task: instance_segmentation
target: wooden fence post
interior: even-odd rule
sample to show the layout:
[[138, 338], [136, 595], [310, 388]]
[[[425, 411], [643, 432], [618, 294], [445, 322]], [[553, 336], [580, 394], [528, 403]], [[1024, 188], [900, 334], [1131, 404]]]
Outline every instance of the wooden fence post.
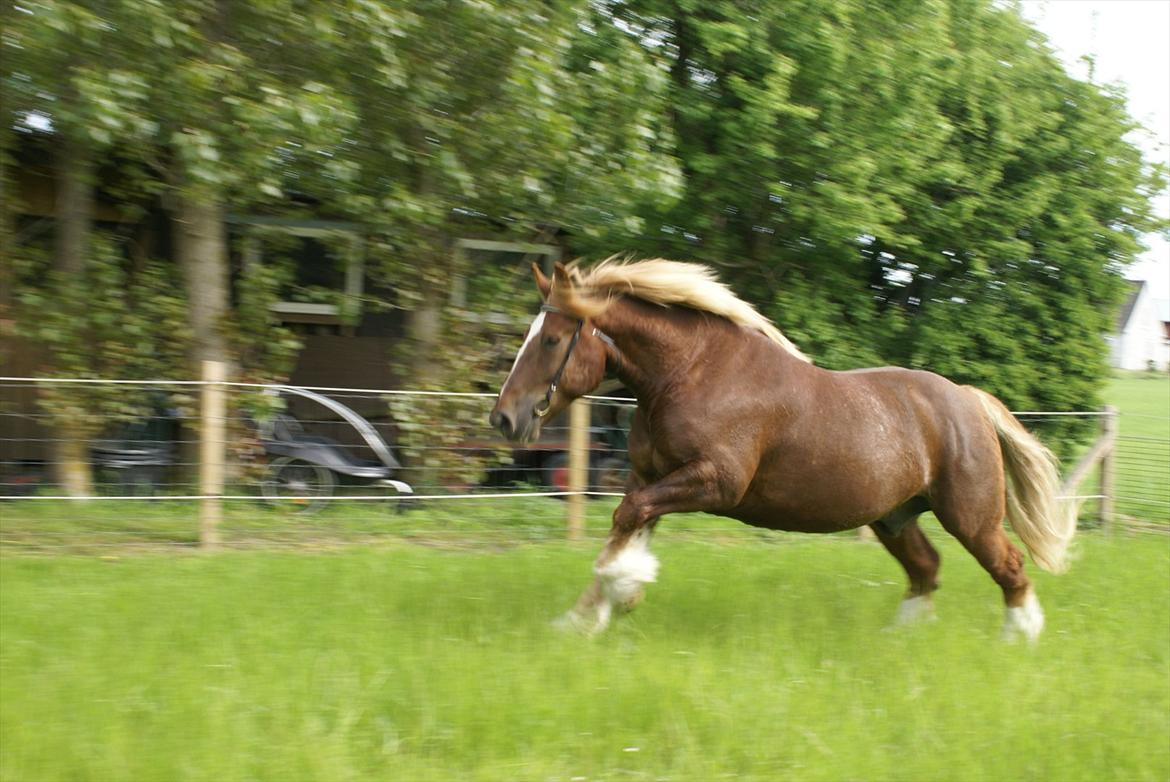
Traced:
[[224, 490], [226, 439], [226, 391], [223, 384], [226, 379], [226, 364], [216, 361], [203, 361], [202, 366], [203, 382], [201, 399], [199, 484], [201, 497], [199, 506], [200, 544], [203, 549], [212, 550], [220, 544], [219, 526], [222, 519], [222, 497]]
[[[1103, 529], [1111, 530], [1114, 512], [1114, 448], [1110, 447], [1102, 453], [1100, 465], [1100, 481], [1099, 524]], [[1112, 444], [1116, 441], [1118, 430], [1118, 409], [1113, 406], [1105, 406], [1105, 415], [1102, 420], [1101, 437]]]
[[582, 398], [573, 402], [570, 406], [569, 458], [568, 490], [574, 493], [567, 497], [566, 509], [567, 517], [567, 535], [570, 540], [581, 540], [584, 534], [587, 498], [583, 493], [588, 487], [589, 431], [591, 416], [590, 400]]
[[1070, 497], [1076, 495], [1080, 485], [1099, 463], [1101, 467], [1100, 496], [1098, 520], [1103, 527], [1109, 523], [1113, 514], [1113, 452], [1117, 436], [1117, 408], [1107, 405], [1102, 416], [1101, 430], [1097, 440], [1081, 458], [1062, 483], [1062, 494]]

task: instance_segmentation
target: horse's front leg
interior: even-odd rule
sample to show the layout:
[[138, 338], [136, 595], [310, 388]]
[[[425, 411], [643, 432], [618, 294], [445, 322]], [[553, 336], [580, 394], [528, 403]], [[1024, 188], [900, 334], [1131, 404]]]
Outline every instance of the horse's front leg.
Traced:
[[582, 630], [591, 634], [605, 630], [615, 610], [628, 611], [641, 602], [645, 584], [656, 580], [658, 561], [648, 549], [651, 533], [659, 518], [667, 513], [712, 510], [727, 506], [729, 495], [734, 493], [721, 480], [713, 463], [701, 461], [690, 463], [655, 482], [629, 490], [614, 512], [611, 532], [594, 565], [595, 580], [568, 613], [558, 621], [560, 625]]
[[636, 533], [627, 537], [616, 536], [613, 529], [595, 563], [593, 581], [580, 597], [572, 609], [555, 622], [559, 628], [581, 630], [589, 635], [606, 629], [615, 610], [621, 612], [632, 610], [641, 601], [644, 594], [644, 584], [656, 580], [658, 560], [647, 548], [656, 518], [646, 524]]

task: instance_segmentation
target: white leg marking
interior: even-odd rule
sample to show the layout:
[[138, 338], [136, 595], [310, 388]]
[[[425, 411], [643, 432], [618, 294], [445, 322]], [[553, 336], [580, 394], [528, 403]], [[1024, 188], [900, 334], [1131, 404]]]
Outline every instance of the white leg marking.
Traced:
[[1040, 604], [1034, 592], [1030, 588], [1022, 605], [1018, 607], [1006, 607], [1003, 634], [1005, 640], [1012, 641], [1021, 636], [1031, 642], [1036, 642], [1044, 626], [1044, 615]]
[[594, 569], [597, 579], [573, 608], [553, 622], [555, 628], [593, 635], [601, 632], [608, 626], [615, 608], [630, 609], [642, 598], [644, 584], [655, 581], [658, 569], [658, 561], [648, 550], [650, 530], [642, 529], [630, 537], [621, 550], [613, 553], [607, 545]]
[[629, 606], [637, 601], [642, 595], [642, 585], [656, 580], [659, 564], [655, 556], [648, 551], [650, 532], [647, 528], [641, 528], [632, 535], [623, 548], [605, 563], [595, 566], [595, 571], [601, 582], [603, 595], [608, 602], [622, 606]]
[[932, 597], [928, 594], [905, 598], [900, 604], [895, 617], [894, 624], [898, 626], [912, 624], [924, 621], [931, 621], [936, 619]]

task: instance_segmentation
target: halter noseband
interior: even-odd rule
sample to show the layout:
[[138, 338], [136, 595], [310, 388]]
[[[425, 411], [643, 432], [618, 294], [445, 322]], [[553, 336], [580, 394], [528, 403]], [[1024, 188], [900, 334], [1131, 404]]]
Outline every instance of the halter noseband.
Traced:
[[[545, 417], [551, 408], [551, 401], [557, 390], [560, 381], [579, 339], [584, 322], [584, 318], [576, 318], [577, 322], [570, 341], [568, 349], [551, 382], [543, 400], [534, 410], [535, 415], [540, 418]], [[567, 317], [575, 317], [552, 305], [544, 304], [540, 308], [540, 312], [550, 312], [563, 315]], [[595, 328], [592, 333], [611, 346], [614, 346], [613, 340]]]

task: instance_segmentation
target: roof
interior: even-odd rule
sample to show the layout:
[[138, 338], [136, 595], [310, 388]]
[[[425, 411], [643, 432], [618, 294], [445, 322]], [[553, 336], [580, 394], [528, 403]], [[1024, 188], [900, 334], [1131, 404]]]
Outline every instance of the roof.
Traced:
[[1146, 282], [1142, 280], [1125, 280], [1130, 292], [1119, 313], [1116, 325], [1116, 331], [1120, 332], [1124, 330], [1131, 316], [1142, 291], [1146, 285]]

